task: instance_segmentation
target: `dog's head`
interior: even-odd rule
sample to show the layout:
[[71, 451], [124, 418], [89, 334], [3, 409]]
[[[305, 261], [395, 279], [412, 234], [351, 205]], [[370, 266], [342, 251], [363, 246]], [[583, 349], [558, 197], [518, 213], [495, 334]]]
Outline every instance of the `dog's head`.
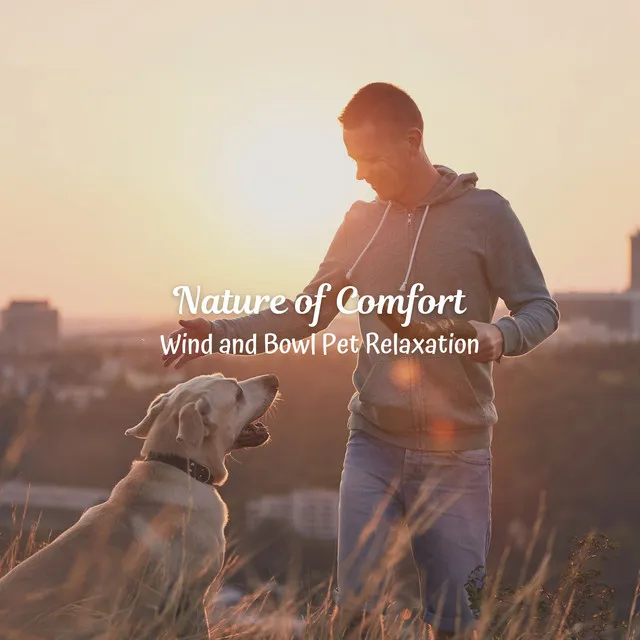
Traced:
[[215, 484], [223, 484], [227, 477], [225, 462], [226, 455], [236, 449], [257, 447], [267, 442], [270, 436], [267, 427], [258, 421], [272, 405], [278, 393], [279, 382], [275, 375], [264, 375], [241, 381], [217, 374], [198, 376], [178, 385], [168, 392], [159, 396], [151, 403], [143, 420], [137, 425], [129, 429], [125, 433], [145, 440], [142, 450], [143, 455], [153, 450], [162, 453], [174, 453], [194, 460], [210, 468]]

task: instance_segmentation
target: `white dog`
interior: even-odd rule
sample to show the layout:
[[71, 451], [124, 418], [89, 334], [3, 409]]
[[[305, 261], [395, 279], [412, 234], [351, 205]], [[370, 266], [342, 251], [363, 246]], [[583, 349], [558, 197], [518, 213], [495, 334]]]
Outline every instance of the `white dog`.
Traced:
[[225, 550], [226, 507], [213, 485], [226, 482], [225, 456], [235, 449], [260, 446], [270, 438], [266, 426], [256, 421], [270, 408], [278, 393], [278, 378], [269, 374], [239, 382], [218, 374], [196, 377], [155, 398], [143, 420], [125, 433], [145, 440], [142, 450], [143, 460], [135, 462], [127, 476], [116, 485], [107, 501], [88, 509], [73, 526], [47, 546], [21, 563], [0, 580], [0, 638], [63, 640], [132, 638], [154, 640], [165, 637], [194, 638], [207, 636], [204, 595], [222, 566]]

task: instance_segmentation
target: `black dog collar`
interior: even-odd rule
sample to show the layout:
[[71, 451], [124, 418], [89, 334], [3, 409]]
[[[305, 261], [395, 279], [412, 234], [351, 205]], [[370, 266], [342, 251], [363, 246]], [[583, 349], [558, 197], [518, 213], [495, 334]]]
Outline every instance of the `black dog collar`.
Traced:
[[175, 454], [166, 454], [154, 452], [149, 452], [144, 459], [144, 461], [160, 461], [183, 471], [199, 482], [210, 485], [214, 485], [214, 480], [210, 470], [205, 466], [193, 460], [188, 459]]

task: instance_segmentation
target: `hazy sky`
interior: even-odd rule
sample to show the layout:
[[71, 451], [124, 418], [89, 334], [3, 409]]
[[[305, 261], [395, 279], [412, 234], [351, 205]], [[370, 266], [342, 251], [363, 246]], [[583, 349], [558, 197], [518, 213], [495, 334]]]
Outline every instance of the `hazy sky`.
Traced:
[[628, 234], [640, 226], [640, 206], [636, 189], [640, 150], [639, 3], [617, 0], [606, 3], [581, 0], [503, 0], [443, 2], [309, 1], [122, 0], [98, 1], [0, 0], [0, 307], [15, 296], [47, 296], [67, 316], [171, 316], [178, 310], [171, 290], [178, 284], [201, 285], [205, 291], [295, 295], [314, 274], [333, 234], [353, 199], [373, 197], [367, 186], [355, 181], [355, 168], [343, 149], [337, 114], [358, 87], [372, 81], [392, 81], [411, 93], [424, 113], [426, 150], [433, 162], [479, 174], [479, 187], [495, 189], [508, 198], [524, 225], [552, 290], [623, 290], [628, 284]]

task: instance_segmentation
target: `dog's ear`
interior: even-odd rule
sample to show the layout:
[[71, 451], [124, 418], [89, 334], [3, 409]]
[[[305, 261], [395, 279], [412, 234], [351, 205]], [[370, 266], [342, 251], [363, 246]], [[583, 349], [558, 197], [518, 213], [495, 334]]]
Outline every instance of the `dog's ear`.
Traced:
[[[193, 446], [198, 447], [202, 445], [204, 439], [212, 434], [212, 429], [205, 425], [203, 415], [207, 414], [210, 410], [210, 406], [204, 398], [200, 398], [198, 401], [189, 403], [182, 407], [179, 414], [179, 424], [178, 433], [175, 440], [179, 443], [186, 443]], [[227, 480], [227, 470], [224, 463], [225, 453], [221, 452], [219, 443], [214, 441], [213, 446], [214, 452], [208, 464], [215, 484], [221, 485]]]
[[203, 415], [209, 411], [209, 406], [206, 400], [202, 398], [195, 402], [189, 403], [182, 407], [179, 414], [179, 422], [178, 433], [175, 440], [180, 443], [185, 443], [197, 447], [201, 446], [203, 439], [210, 434], [210, 429], [204, 424]]
[[147, 413], [143, 420], [135, 426], [126, 430], [124, 435], [128, 435], [143, 439], [147, 437], [153, 423], [168, 402], [169, 394], [167, 393], [156, 397], [149, 406]]

